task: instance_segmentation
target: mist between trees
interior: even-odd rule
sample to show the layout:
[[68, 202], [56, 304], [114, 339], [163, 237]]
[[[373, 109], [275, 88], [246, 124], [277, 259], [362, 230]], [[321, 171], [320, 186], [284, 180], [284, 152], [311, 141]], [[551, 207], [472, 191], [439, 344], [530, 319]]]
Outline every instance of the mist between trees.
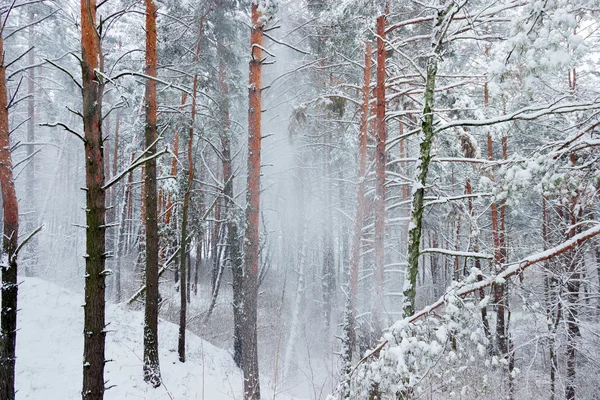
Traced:
[[[106, 303], [122, 304], [124, 312], [144, 312], [139, 374], [149, 388], [173, 398], [170, 386], [197, 387], [182, 375], [167, 381], [161, 368], [161, 348], [176, 350], [178, 363], [196, 368], [186, 349], [186, 335], [194, 334], [229, 352], [242, 378], [239, 391], [245, 400], [265, 398], [356, 399], [595, 399], [598, 395], [600, 364], [600, 215], [598, 191], [600, 186], [600, 6], [596, 0], [497, 1], [257, 0], [244, 1], [0, 0], [0, 177], [3, 217], [0, 353], [0, 400], [19, 399], [19, 349], [29, 344], [19, 339], [19, 283], [37, 277], [83, 295], [83, 363], [71, 367], [82, 372], [81, 398], [88, 400], [110, 397], [104, 366], [119, 354], [107, 355], [106, 343], [111, 334]], [[159, 320], [179, 324], [177, 343], [162, 342]]]

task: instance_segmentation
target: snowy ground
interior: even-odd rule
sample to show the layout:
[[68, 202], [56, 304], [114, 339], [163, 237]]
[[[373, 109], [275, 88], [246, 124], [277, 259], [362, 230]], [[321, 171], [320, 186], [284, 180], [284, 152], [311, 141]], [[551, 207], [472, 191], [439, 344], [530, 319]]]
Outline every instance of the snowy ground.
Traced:
[[[106, 357], [113, 360], [107, 364], [105, 375], [107, 386], [115, 386], [106, 392], [105, 399], [204, 399], [208, 400], [241, 399], [242, 385], [241, 375], [228, 352], [214, 346], [188, 331], [187, 338], [187, 363], [178, 362], [176, 350], [178, 326], [161, 320], [159, 327], [161, 367], [164, 385], [157, 389], [152, 389], [142, 379], [142, 346], [143, 313], [130, 310], [124, 306], [108, 304], [107, 309], [108, 334]], [[19, 288], [19, 304], [17, 348], [17, 399], [67, 400], [80, 398], [82, 373], [83, 335], [83, 296], [40, 279], [26, 278]], [[292, 398], [280, 393], [273, 393], [268, 382], [261, 382], [264, 399], [288, 400]]]

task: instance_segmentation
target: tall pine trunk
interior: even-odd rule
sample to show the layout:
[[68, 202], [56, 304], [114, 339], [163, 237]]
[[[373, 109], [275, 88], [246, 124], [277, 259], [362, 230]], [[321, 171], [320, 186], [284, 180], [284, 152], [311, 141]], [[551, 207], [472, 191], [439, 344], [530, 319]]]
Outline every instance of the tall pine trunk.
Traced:
[[[344, 339], [342, 357], [345, 379], [349, 379], [352, 371], [352, 362], [356, 339], [355, 324], [358, 288], [358, 277], [360, 262], [360, 255], [365, 209], [365, 186], [367, 143], [367, 137], [369, 110], [372, 47], [370, 43], [366, 43], [365, 64], [363, 81], [361, 114], [359, 140], [358, 165], [358, 181], [355, 218], [350, 260], [349, 287], [349, 293], [346, 304], [346, 311], [344, 323]], [[346, 398], [350, 398], [350, 393], [346, 390], [342, 397]]]
[[377, 18], [377, 68], [376, 75], [377, 83], [376, 94], [377, 98], [376, 109], [376, 149], [375, 153], [376, 175], [375, 191], [374, 252], [375, 263], [374, 268], [374, 292], [372, 316], [373, 326], [376, 335], [380, 334], [383, 327], [382, 317], [384, 293], [384, 270], [385, 256], [384, 252], [385, 226], [385, 200], [386, 196], [385, 189], [386, 147], [387, 135], [385, 117], [386, 109], [385, 64], [386, 60], [385, 41], [386, 35], [385, 31], [386, 21], [386, 16], [382, 15]]
[[[159, 251], [157, 195], [156, 159], [153, 158], [145, 163], [145, 173], [144, 180], [145, 184], [146, 234], [146, 251], [145, 270], [146, 286], [145, 309], [144, 342], [144, 380], [155, 387], [159, 387], [161, 381], [158, 350], [158, 314], [159, 292], [159, 278], [158, 273]], [[148, 157], [152, 157], [156, 152], [157, 124], [157, 101], [156, 80], [146, 79], [145, 106], [146, 120], [145, 133], [145, 143]], [[153, 0], [146, 0], [146, 63], [145, 74], [151, 77], [157, 77], [157, 41], [156, 24], [157, 8]]]
[[105, 219], [104, 160], [102, 140], [102, 113], [103, 81], [95, 73], [96, 69], [103, 70], [100, 38], [96, 26], [96, 0], [81, 0], [82, 83], [84, 136], [86, 177], [86, 263], [85, 286], [83, 378], [82, 399], [87, 400], [102, 400], [104, 393], [105, 339], [105, 278], [106, 274], [105, 265], [106, 256], [105, 239], [106, 232]]
[[[3, 210], [3, 231], [2, 250], [3, 260], [0, 266], [2, 278], [0, 287], [1, 297], [0, 352], [0, 400], [15, 400], [15, 359], [17, 324], [17, 297], [18, 293], [17, 276], [17, 261], [16, 252], [18, 245], [18, 204], [13, 177], [10, 140], [9, 135], [8, 94], [6, 82], [6, 68], [2, 34], [2, 29], [0, 29], [0, 182]], [[0, 28], [6, 23], [0, 17]]]
[[257, 315], [259, 252], [260, 163], [261, 157], [261, 99], [262, 95], [261, 80], [263, 25], [257, 3], [253, 2], [251, 8], [251, 56], [249, 68], [249, 99], [248, 122], [248, 159], [247, 168], [246, 227], [244, 241], [244, 276], [242, 286], [242, 312], [241, 323], [243, 327], [241, 338], [243, 362], [242, 366], [244, 378], [244, 400], [260, 400], [260, 394], [257, 340]]

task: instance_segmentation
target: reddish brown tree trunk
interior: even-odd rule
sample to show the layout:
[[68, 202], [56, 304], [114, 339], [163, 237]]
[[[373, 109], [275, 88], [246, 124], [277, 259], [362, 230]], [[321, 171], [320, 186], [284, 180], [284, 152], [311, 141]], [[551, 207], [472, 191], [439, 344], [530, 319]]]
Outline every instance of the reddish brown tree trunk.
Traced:
[[376, 77], [377, 81], [376, 130], [376, 153], [375, 157], [376, 167], [376, 187], [374, 233], [374, 255], [375, 259], [374, 276], [375, 285], [373, 307], [373, 322], [377, 335], [382, 328], [381, 313], [383, 312], [384, 270], [385, 254], [384, 250], [385, 228], [385, 200], [386, 196], [385, 189], [386, 147], [387, 136], [385, 118], [386, 108], [385, 91], [385, 65], [386, 61], [385, 42], [386, 35], [385, 31], [386, 19], [385, 15], [381, 15], [377, 19], [377, 66]]
[[105, 240], [105, 215], [104, 164], [102, 134], [102, 100], [104, 87], [101, 79], [96, 76], [95, 69], [103, 70], [100, 38], [96, 29], [96, 0], [81, 0], [82, 83], [86, 173], [86, 269], [85, 284], [83, 381], [82, 396], [84, 400], [99, 400], [103, 398], [104, 390], [105, 340], [105, 261], [106, 257]]
[[[0, 289], [1, 293], [0, 354], [0, 400], [15, 400], [15, 357], [17, 326], [17, 297], [18, 293], [17, 276], [17, 258], [15, 252], [18, 246], [18, 202], [14, 184], [10, 149], [8, 103], [8, 96], [6, 82], [6, 67], [2, 36], [0, 28], [0, 182], [3, 208], [3, 230], [2, 251], [3, 255], [2, 278]], [[0, 27], [6, 22], [0, 18]]]
[[261, 99], [262, 95], [261, 80], [263, 25], [257, 3], [253, 3], [251, 7], [251, 56], [249, 68], [249, 99], [248, 122], [248, 160], [247, 165], [246, 226], [244, 241], [244, 280], [242, 286], [242, 307], [243, 311], [241, 321], [242, 326], [241, 335], [243, 361], [242, 366], [244, 378], [244, 400], [260, 400], [260, 394], [257, 339], [257, 308], [259, 257], [259, 220], [260, 186], [261, 134]]
[[359, 137], [358, 168], [358, 181], [356, 207], [354, 226], [353, 239], [351, 251], [350, 264], [349, 307], [349, 313], [346, 330], [346, 334], [348, 338], [347, 351], [345, 358], [345, 362], [351, 362], [354, 348], [356, 343], [355, 326], [356, 311], [358, 287], [358, 277], [360, 262], [360, 255], [365, 209], [366, 166], [368, 126], [370, 91], [370, 82], [372, 58], [372, 47], [370, 43], [367, 43], [365, 53], [365, 64], [363, 80], [361, 116]]
[[[146, 233], [146, 253], [145, 268], [146, 286], [145, 309], [144, 342], [144, 380], [155, 387], [160, 386], [161, 379], [158, 350], [158, 313], [159, 291], [159, 259], [158, 255], [159, 247], [158, 227], [156, 159], [145, 162], [145, 172], [144, 181], [145, 185]], [[145, 143], [148, 157], [152, 157], [156, 152], [157, 124], [157, 99], [156, 80], [146, 79], [145, 106], [146, 117], [145, 136]], [[145, 74], [151, 77], [157, 77], [157, 37], [156, 26], [157, 8], [153, 0], [146, 0], [146, 59]]]

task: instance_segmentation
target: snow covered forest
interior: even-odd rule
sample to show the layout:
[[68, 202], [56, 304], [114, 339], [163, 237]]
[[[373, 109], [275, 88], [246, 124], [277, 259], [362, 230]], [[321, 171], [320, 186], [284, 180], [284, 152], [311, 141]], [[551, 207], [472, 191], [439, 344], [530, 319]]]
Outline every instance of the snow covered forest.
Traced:
[[0, 0], [0, 157], [1, 219], [0, 400], [205, 399], [283, 400], [600, 399], [600, 1], [587, 0]]

